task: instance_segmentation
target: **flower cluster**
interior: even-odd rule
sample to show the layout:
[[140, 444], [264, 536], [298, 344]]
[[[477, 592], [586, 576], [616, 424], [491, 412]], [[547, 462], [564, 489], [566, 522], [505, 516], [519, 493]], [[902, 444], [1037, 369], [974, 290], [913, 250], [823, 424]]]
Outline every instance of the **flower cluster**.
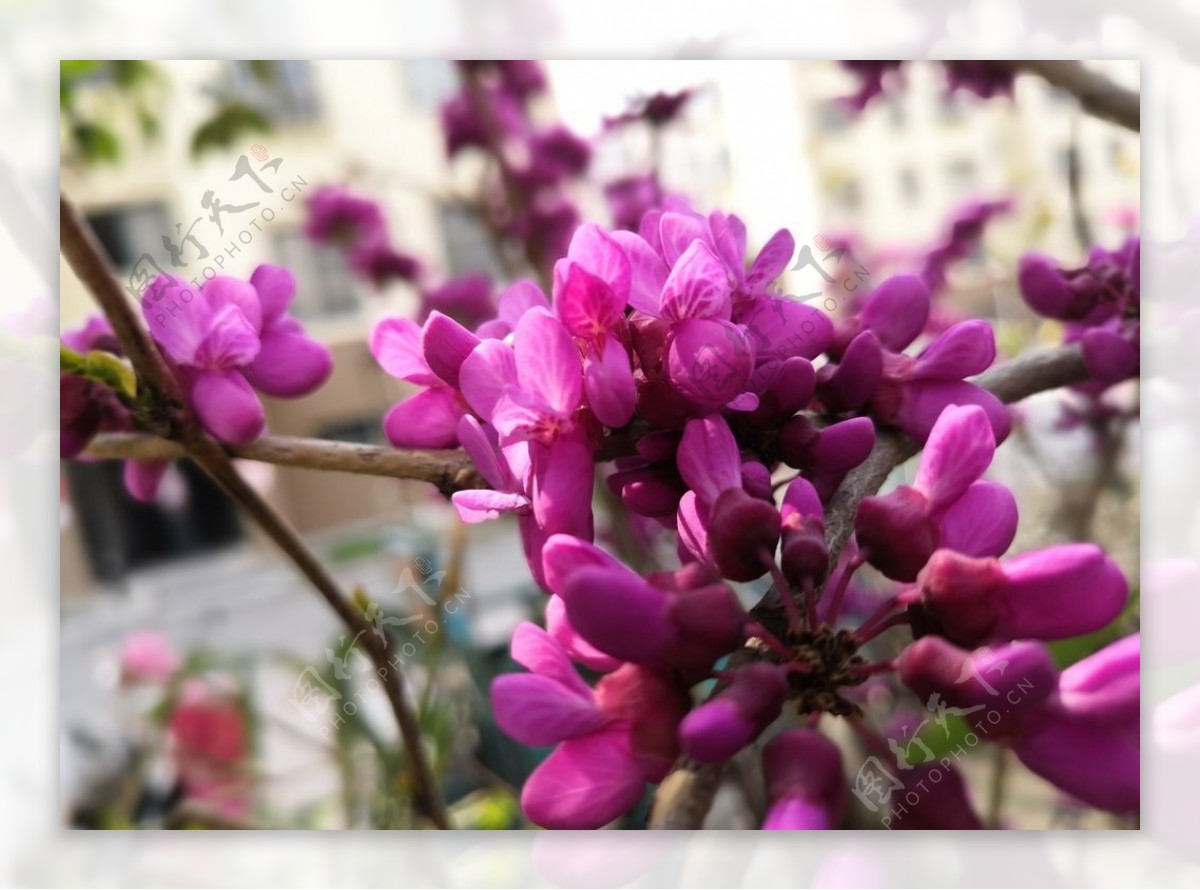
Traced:
[[317, 243], [335, 246], [343, 252], [352, 271], [379, 289], [394, 280], [415, 282], [421, 274], [421, 265], [416, 259], [393, 246], [382, 207], [374, 201], [338, 186], [322, 186], [314, 191], [307, 201], [308, 218], [305, 227], [307, 237]]
[[[332, 357], [327, 347], [307, 336], [301, 324], [287, 313], [295, 292], [295, 280], [288, 270], [265, 264], [256, 268], [247, 282], [228, 276], [216, 276], [197, 288], [177, 278], [162, 275], [149, 285], [142, 299], [142, 312], [153, 340], [162, 353], [204, 428], [220, 440], [239, 445], [260, 436], [266, 424], [259, 393], [284, 399], [305, 395], [322, 385], [332, 372]], [[77, 456], [96, 433], [135, 430], [141, 425], [136, 411], [104, 383], [82, 375], [64, 373], [61, 377], [61, 456]], [[120, 356], [120, 348], [107, 321], [94, 317], [81, 329], [63, 334], [63, 345], [77, 352], [101, 351]], [[126, 460], [124, 478], [127, 489], [139, 501], [153, 501], [168, 462]]]
[[[864, 651], [878, 635], [898, 625], [950, 647], [1065, 638], [1107, 626], [1123, 608], [1129, 588], [1114, 564], [1092, 545], [1071, 545], [999, 561], [1015, 536], [1017, 512], [1011, 491], [982, 477], [1010, 423], [1004, 404], [965, 379], [988, 368], [996, 354], [991, 329], [982, 320], [954, 324], [913, 354], [906, 352], [923, 334], [930, 309], [928, 288], [917, 275], [885, 280], [854, 316], [832, 323], [822, 312], [781, 295], [772, 286], [794, 253], [792, 237], [782, 230], [749, 262], [741, 220], [721, 213], [650, 211], [634, 233], [581, 225], [554, 271], [552, 293], [522, 281], [501, 294], [497, 317], [471, 330], [436, 312], [424, 324], [389, 318], [376, 329], [371, 348], [386, 371], [422, 389], [390, 412], [384, 430], [398, 446], [466, 448], [491, 488], [456, 492], [452, 500], [467, 523], [515, 513], [532, 575], [549, 594], [546, 632], [524, 625], [513, 642], [513, 657], [533, 673], [497, 679], [492, 696], [498, 724], [522, 743], [559, 746], [530, 778], [522, 797], [527, 816], [548, 828], [599, 827], [630, 809], [681, 753], [703, 762], [725, 761], [769, 729], [790, 701], [801, 716], [857, 714], [853, 688], [896, 667], [890, 661], [870, 663]], [[811, 727], [780, 734], [764, 750], [772, 828], [835, 826], [845, 802], [839, 752]], [[897, 426], [927, 446], [914, 484], [862, 502], [849, 546], [835, 566], [826, 545], [827, 507], [843, 478], [871, 453], [877, 426]], [[613, 459], [604, 481], [631, 514], [674, 534], [681, 568], [641, 575], [594, 544], [591, 498], [595, 462]], [[851, 577], [867, 563], [899, 585], [855, 630], [841, 625], [857, 609]], [[786, 620], [770, 629], [746, 614], [733, 584], [766, 577], [774, 582]], [[691, 709], [689, 689], [714, 678], [719, 686], [706, 703]], [[746, 646], [755, 656], [738, 667], [719, 668], [725, 657]], [[594, 689], [584, 683], [571, 662], [603, 675]], [[778, 499], [777, 473], [796, 470]]]
[[1110, 251], [1097, 247], [1090, 252], [1087, 264], [1077, 269], [1064, 270], [1052, 259], [1036, 253], [1027, 254], [1021, 258], [1018, 279], [1022, 295], [1031, 308], [1041, 316], [1064, 322], [1064, 343], [1079, 342], [1092, 380], [1078, 387], [1086, 393], [1094, 395], [1111, 385], [1137, 376], [1140, 368], [1140, 238], [1128, 238], [1117, 250]]
[[537, 61], [463, 61], [458, 64], [463, 87], [441, 107], [441, 119], [447, 155], [452, 158], [469, 149], [482, 150], [495, 160], [500, 180], [486, 197], [494, 225], [512, 238], [524, 243], [535, 266], [547, 268], [566, 252], [566, 246], [581, 217], [569, 194], [569, 183], [587, 170], [593, 153], [589, 143], [562, 125], [538, 126], [532, 111], [532, 101], [546, 91], [545, 73]]

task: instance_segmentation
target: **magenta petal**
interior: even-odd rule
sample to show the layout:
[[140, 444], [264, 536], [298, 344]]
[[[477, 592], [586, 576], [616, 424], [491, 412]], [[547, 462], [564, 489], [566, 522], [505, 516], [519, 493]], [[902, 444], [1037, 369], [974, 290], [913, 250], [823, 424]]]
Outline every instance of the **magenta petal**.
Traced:
[[629, 747], [628, 728], [615, 728], [565, 742], [533, 771], [522, 790], [521, 801], [526, 816], [537, 825], [552, 829], [598, 829], [633, 808], [642, 797], [645, 787], [644, 778]]
[[380, 322], [373, 331], [369, 343], [370, 351], [383, 370], [393, 377], [420, 385], [427, 385], [438, 381], [425, 360], [421, 346], [421, 329], [413, 320], [405, 318], [389, 318]]
[[725, 267], [704, 242], [695, 240], [674, 265], [662, 290], [661, 317], [672, 323], [687, 318], [729, 318], [731, 310], [731, 290]]
[[533, 309], [522, 318], [514, 333], [514, 349], [516, 360], [517, 378], [523, 390], [539, 395], [552, 408], [564, 415], [572, 413], [579, 407], [582, 393], [582, 369], [580, 355], [570, 334], [559, 319], [547, 310]]
[[701, 505], [694, 491], [688, 491], [681, 498], [677, 513], [677, 528], [682, 560], [684, 551], [690, 554], [693, 559], [705, 562], [709, 561], [708, 547], [707, 512]]
[[[804, 801], [827, 814], [828, 825], [840, 823], [847, 796], [847, 786], [843, 776], [842, 758], [838, 746], [815, 731], [806, 729], [792, 729], [779, 734], [763, 750], [763, 763], [768, 799], [773, 806], [787, 800]], [[798, 827], [820, 819], [816, 812], [801, 809], [792, 811], [792, 818], [777, 827]]]
[[[611, 329], [621, 320], [625, 303], [606, 282], [579, 266], [566, 260], [560, 260], [555, 270], [555, 308], [561, 321], [574, 336], [590, 340], [598, 339]], [[565, 267], [565, 274], [560, 271]]]
[[1076, 308], [1076, 297], [1058, 265], [1049, 258], [1037, 253], [1028, 253], [1020, 258], [1018, 269], [1018, 282], [1023, 297], [1030, 307], [1040, 315], [1050, 318], [1065, 319], [1075, 314], [1072, 310]]
[[569, 575], [561, 593], [571, 624], [582, 637], [602, 652], [621, 660], [642, 663], [656, 663], [675, 639], [675, 631], [669, 620], [667, 595], [628, 570], [620, 572], [585, 565]]
[[896, 275], [884, 281], [869, 298], [861, 313], [863, 326], [874, 332], [880, 343], [893, 352], [901, 352], [916, 339], [925, 327], [930, 311], [930, 296], [925, 283], [916, 275]]
[[747, 719], [730, 700], [718, 698], [703, 704], [690, 712], [680, 724], [679, 737], [682, 752], [688, 757], [702, 763], [718, 763], [727, 760], [752, 741], [756, 736], [760, 728]]
[[[707, 221], [690, 213], [664, 212], [658, 220], [658, 234], [661, 241], [661, 252], [668, 265], [673, 267], [681, 256], [697, 241], [706, 242], [708, 233]], [[643, 218], [643, 224], [647, 223], [647, 218]]]
[[226, 306], [233, 306], [237, 307], [256, 333], [263, 329], [263, 313], [258, 292], [252, 283], [231, 276], [219, 275], [205, 282], [203, 289], [207, 302], [215, 312]]
[[494, 718], [500, 729], [520, 743], [533, 746], [551, 745], [595, 731], [610, 720], [598, 707], [590, 695], [584, 696], [549, 677], [537, 674], [507, 674], [496, 678], [491, 685], [491, 699]]
[[631, 281], [631, 264], [622, 247], [612, 236], [594, 223], [585, 223], [577, 228], [572, 236], [567, 255], [567, 259], [604, 283], [615, 297], [618, 312], [623, 308], [629, 296]]
[[821, 431], [809, 449], [806, 471], [819, 496], [827, 502], [832, 497], [848, 472], [865, 461], [873, 449], [875, 442], [875, 423], [868, 417], [856, 417], [830, 425]]
[[386, 436], [394, 446], [405, 448], [442, 449], [456, 447], [458, 423], [463, 414], [451, 390], [440, 386], [419, 392], [395, 405], [384, 418], [383, 426]]
[[453, 319], [435, 310], [427, 319], [421, 333], [421, 347], [426, 362], [435, 375], [451, 387], [458, 388], [460, 369], [465, 360], [481, 340]]
[[1015, 537], [1018, 524], [1018, 509], [1013, 492], [1003, 485], [987, 481], [979, 481], [972, 484], [962, 496], [946, 510], [939, 519], [940, 546], [973, 557], [998, 557], [1007, 551]]
[[931, 382], [914, 382], [903, 387], [903, 401], [891, 421], [919, 442], [926, 440], [938, 418], [948, 405], [979, 405], [987, 414], [997, 443], [1002, 442], [1010, 432], [1012, 423], [1007, 406], [991, 393], [965, 381]]
[[744, 390], [753, 366], [754, 355], [750, 343], [739, 327], [726, 321], [715, 319], [686, 319], [673, 326], [666, 364], [670, 383], [695, 404], [707, 408], [721, 408]]
[[761, 365], [774, 363], [775, 368], [790, 358], [799, 357], [811, 360], [825, 351], [833, 340], [833, 326], [828, 316], [821, 310], [785, 297], [764, 296], [740, 303], [734, 321], [744, 326], [753, 345], [757, 362]]
[[808, 480], [798, 476], [787, 486], [780, 508], [781, 519], [785, 522], [792, 516], [797, 516], [802, 518], [812, 516], [824, 520], [824, 507], [814, 487]]
[[497, 449], [497, 443], [494, 429], [490, 434], [485, 431], [477, 419], [470, 415], [465, 415], [458, 421], [457, 436], [459, 442], [486, 481], [496, 490], [506, 490], [511, 488], [512, 478], [507, 466], [503, 465]]
[[1136, 739], [1120, 733], [1098, 731], [1091, 725], [1064, 720], [1056, 720], [1013, 744], [1013, 749], [1026, 767], [1065, 792], [1094, 807], [1118, 813], [1136, 813], [1140, 804], [1140, 751]]
[[759, 253], [746, 276], [746, 284], [751, 288], [760, 288], [770, 283], [780, 276], [787, 267], [795, 250], [795, 240], [787, 229], [781, 229], [776, 232]]
[[293, 274], [286, 268], [269, 264], [261, 264], [251, 273], [250, 282], [257, 292], [262, 311], [262, 329], [266, 330], [286, 312], [294, 297], [296, 284]]
[[1140, 353], [1136, 344], [1132, 343], [1116, 331], [1106, 328], [1093, 328], [1083, 334], [1081, 341], [1084, 362], [1089, 372], [1096, 380], [1105, 385], [1111, 385], [1136, 376], [1140, 365]]
[[507, 324], [510, 329], [514, 328], [527, 311], [537, 307], [549, 309], [550, 303], [541, 288], [533, 282], [525, 280], [516, 282], [504, 291], [498, 299], [498, 314], [500, 319]]
[[585, 362], [584, 373], [584, 383], [589, 406], [598, 419], [606, 426], [614, 428], [624, 427], [632, 419], [636, 406], [637, 392], [629, 357], [625, 348], [616, 337], [605, 337], [602, 354], [597, 359], [590, 350]]
[[958, 323], [944, 332], [919, 355], [912, 369], [906, 376], [911, 380], [960, 380], [966, 377], [981, 373], [993, 363], [996, 354], [994, 333], [990, 324], [982, 320], [972, 320]]
[[285, 330], [268, 330], [262, 335], [259, 353], [253, 362], [242, 370], [253, 387], [268, 395], [288, 398], [304, 395], [320, 387], [331, 375], [333, 368], [332, 354], [325, 345], [305, 335]]
[[159, 485], [169, 466], [169, 461], [148, 461], [126, 460], [123, 467], [123, 481], [126, 489], [135, 500], [144, 503], [152, 503], [156, 498]]
[[884, 362], [882, 350], [874, 334], [868, 330], [860, 333], [852, 340], [844, 352], [840, 362], [825, 366], [819, 375], [819, 392], [821, 400], [829, 411], [842, 412], [858, 408], [866, 404], [876, 393], [882, 378]]
[[562, 648], [546, 631], [527, 621], [519, 624], [514, 631], [511, 643], [511, 653], [513, 660], [533, 673], [551, 678], [560, 684], [570, 688], [583, 697], [591, 697], [592, 691], [579, 675]]
[[[570, 623], [563, 600], [556, 595], [551, 595], [546, 603], [545, 618], [547, 631], [569, 656], [574, 661], [596, 671], [605, 673], [614, 671], [621, 665], [620, 661], [599, 651], [580, 636]], [[547, 586], [551, 586], [547, 580]]]
[[1002, 564], [1007, 581], [1003, 589], [1003, 603], [996, 633], [1011, 638], [1062, 639], [1098, 630], [1113, 621], [1125, 606], [1129, 592], [1128, 583], [1117, 565], [1093, 544], [1073, 544], [1047, 548], [1015, 557]]
[[585, 437], [581, 435], [561, 435], [549, 448], [531, 443], [531, 455], [533, 459], [533, 509], [539, 523], [547, 534], [563, 533], [590, 540], [593, 534], [592, 495], [594, 484], [594, 464], [593, 455]]
[[509, 345], [499, 340], [483, 340], [463, 362], [459, 372], [459, 384], [464, 398], [474, 411], [486, 420], [490, 420], [496, 410], [496, 406], [508, 387], [515, 384], [517, 379], [516, 361], [513, 350]]
[[640, 236], [631, 232], [617, 231], [610, 234], [612, 239], [621, 247], [629, 261], [631, 272], [631, 282], [629, 296], [629, 304], [635, 309], [657, 317], [660, 313], [661, 295], [670, 271], [659, 254]]
[[194, 366], [215, 371], [236, 368], [250, 364], [260, 352], [261, 344], [258, 332], [239, 307], [232, 304], [227, 304], [215, 310], [209, 320], [207, 333], [197, 349], [193, 361]]
[[829, 810], [821, 805], [795, 797], [785, 797], [771, 806], [767, 812], [761, 827], [762, 830], [828, 830], [833, 827]]
[[687, 422], [676, 456], [680, 474], [702, 503], [711, 505], [721, 493], [729, 489], [741, 487], [741, 459], [738, 445], [728, 424], [722, 416], [715, 414]]
[[212, 313], [206, 298], [200, 289], [174, 277], [160, 276], [147, 288], [141, 301], [142, 313], [152, 338], [176, 362], [189, 365], [194, 363], [197, 350], [207, 334]]
[[221, 372], [200, 371], [195, 377], [191, 388], [190, 399], [204, 427], [218, 439], [233, 444], [244, 444], [253, 440], [261, 434], [265, 425], [264, 411], [258, 397], [243, 375], [237, 371]]
[[922, 454], [914, 486], [928, 498], [930, 512], [935, 515], [946, 509], [965, 493], [971, 484], [978, 480], [991, 463], [995, 450], [995, 439], [989, 419], [983, 409], [975, 405], [950, 405], [941, 413], [929, 436]]
[[566, 581], [574, 571], [586, 566], [606, 569], [618, 573], [630, 571], [619, 561], [592, 543], [567, 534], [558, 533], [549, 537], [542, 550], [542, 562], [546, 584], [553, 592], [558, 593], [565, 588]]
[[529, 501], [524, 495], [481, 489], [469, 489], [453, 493], [451, 499], [461, 519], [466, 523], [475, 524], [496, 519], [502, 514], [528, 509]]

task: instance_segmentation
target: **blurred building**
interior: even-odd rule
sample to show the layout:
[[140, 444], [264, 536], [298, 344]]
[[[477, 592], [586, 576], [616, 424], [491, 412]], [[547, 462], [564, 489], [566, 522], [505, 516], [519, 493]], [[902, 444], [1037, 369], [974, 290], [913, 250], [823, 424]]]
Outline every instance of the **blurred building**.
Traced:
[[[837, 63], [795, 62], [793, 70], [801, 116], [807, 123], [806, 153], [812, 160], [823, 224], [833, 232], [853, 231], [875, 250], [931, 243], [944, 231], [953, 210], [971, 200], [1014, 196], [1019, 201], [1017, 212], [988, 245], [1011, 261], [1019, 250], [1038, 249], [1067, 260], [1082, 256], [1069, 179], [1078, 176], [1078, 208], [1094, 242], [1113, 246], [1125, 232], [1122, 220], [1139, 207], [1140, 163], [1138, 135], [1081, 113], [1073, 98], [1028, 75], [1017, 78], [1014, 101], [981, 99], [963, 91], [948, 95], [941, 66], [931, 62], [906, 63], [903, 68], [904, 86], [872, 101], [861, 114], [848, 109], [839, 99], [855, 92], [858, 80]], [[1119, 83], [1136, 88], [1140, 66], [1136, 61], [1088, 62]]]
[[[381, 416], [404, 392], [403, 385], [384, 376], [366, 349], [366, 335], [382, 315], [412, 312], [417, 294], [402, 284], [380, 294], [352, 276], [339, 251], [311, 243], [303, 234], [305, 196], [319, 186], [335, 182], [358, 187], [382, 202], [395, 241], [449, 275], [493, 268], [487, 236], [470, 212], [446, 197], [450, 182], [437, 117], [438, 106], [456, 87], [453, 65], [443, 60], [274, 62], [267, 77], [247, 62], [195, 61], [158, 63], [165, 82], [155, 138], [148, 139], [129, 122], [119, 131], [122, 152], [116, 164], [63, 164], [62, 187], [88, 218], [118, 271], [134, 291], [160, 270], [188, 278], [224, 272], [245, 278], [263, 261], [286, 265], [300, 282], [293, 309], [314, 336], [329, 344], [335, 355], [334, 377], [319, 391], [299, 401], [265, 399], [269, 430], [277, 433], [382, 443]], [[191, 491], [189, 499], [165, 497], [155, 506], [134, 505], [120, 491], [119, 466], [73, 464], [66, 471], [70, 502], [62, 532], [62, 587], [65, 600], [90, 588], [96, 580], [114, 581], [141, 565], [230, 543], [245, 534], [233, 510], [220, 507], [224, 496], [189, 468], [174, 483]], [[425, 496], [424, 486], [344, 475], [255, 466], [255, 479], [300, 531], [308, 532], [371, 518], [403, 518], [410, 503]], [[230, 99], [270, 112], [270, 132], [238, 134], [233, 144], [195, 154], [192, 141]], [[74, 327], [95, 310], [89, 297], [64, 262], [61, 271], [61, 326]], [[117, 128], [123, 121], [100, 103], [92, 111]]]

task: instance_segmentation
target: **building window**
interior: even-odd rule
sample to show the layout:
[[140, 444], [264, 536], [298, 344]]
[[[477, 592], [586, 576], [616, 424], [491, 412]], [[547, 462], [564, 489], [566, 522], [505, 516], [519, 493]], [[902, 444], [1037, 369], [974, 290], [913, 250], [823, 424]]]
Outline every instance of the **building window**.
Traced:
[[963, 110], [962, 105], [957, 95], [952, 92], [944, 92], [941, 96], [939, 102], [939, 115], [942, 121], [948, 123], [957, 123], [963, 118]]
[[131, 270], [140, 258], [147, 253], [158, 257], [163, 247], [163, 237], [172, 233], [165, 205], [159, 201], [149, 203], [125, 205], [87, 213], [87, 220], [115, 268], [123, 272]]
[[308, 321], [355, 315], [361, 308], [360, 291], [342, 252], [334, 246], [314, 243], [298, 230], [275, 233], [275, 245], [279, 264], [292, 270], [297, 282], [297, 292], [291, 308], [301, 318]]
[[953, 161], [947, 166], [947, 173], [952, 188], [961, 191], [969, 190], [976, 185], [977, 169], [974, 162], [966, 158]]
[[915, 171], [909, 167], [905, 167], [900, 170], [899, 175], [899, 183], [901, 196], [907, 203], [915, 203], [919, 197], [920, 190], [918, 177]]
[[834, 132], [846, 129], [852, 121], [852, 115], [843, 102], [838, 99], [830, 99], [818, 103], [817, 108], [818, 126], [825, 131]]
[[445, 257], [449, 273], [454, 276], [472, 272], [482, 272], [498, 278], [503, 276], [503, 267], [488, 229], [483, 225], [474, 209], [459, 204], [439, 204], [439, 221], [445, 245]]
[[833, 188], [833, 198], [838, 207], [846, 211], [855, 211], [861, 206], [861, 189], [858, 181], [851, 177], [846, 177]]
[[432, 111], [437, 109], [456, 93], [459, 84], [456, 69], [451, 61], [442, 59], [421, 59], [402, 61], [404, 87], [409, 103], [416, 108]]
[[893, 95], [887, 98], [887, 106], [889, 118], [892, 126], [898, 130], [904, 128], [906, 121], [906, 112], [903, 100], [900, 95]]
[[230, 62], [232, 90], [237, 98], [259, 109], [273, 120], [290, 123], [307, 123], [317, 119], [320, 111], [311, 62], [303, 60], [248, 61], [236, 60]]

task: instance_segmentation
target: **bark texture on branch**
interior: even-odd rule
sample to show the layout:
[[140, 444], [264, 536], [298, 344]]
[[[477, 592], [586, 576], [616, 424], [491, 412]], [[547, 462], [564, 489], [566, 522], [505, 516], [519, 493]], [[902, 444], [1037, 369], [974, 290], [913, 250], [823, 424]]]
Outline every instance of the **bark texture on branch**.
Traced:
[[1051, 85], [1073, 95], [1087, 113], [1135, 132], [1140, 132], [1140, 95], [1135, 91], [1119, 86], [1103, 75], [1075, 61], [1063, 60], [1005, 60], [992, 62], [998, 67], [1013, 71], [1035, 74]]
[[[826, 538], [832, 567], [851, 534], [858, 504], [865, 498], [878, 492], [892, 471], [920, 451], [918, 444], [901, 432], [879, 431], [874, 448], [868, 458], [847, 476], [831, 501], [826, 516]], [[1018, 401], [1036, 393], [1081, 382], [1088, 378], [1079, 344], [1033, 351], [989, 370], [972, 381], [1007, 403]], [[649, 823], [652, 829], [700, 829], [703, 824], [721, 782], [724, 764], [700, 764], [683, 757], [656, 792]], [[786, 626], [786, 613], [777, 591], [773, 586], [751, 611], [752, 618], [777, 634]], [[754, 658], [753, 650], [745, 649], [733, 654], [731, 667]]]

